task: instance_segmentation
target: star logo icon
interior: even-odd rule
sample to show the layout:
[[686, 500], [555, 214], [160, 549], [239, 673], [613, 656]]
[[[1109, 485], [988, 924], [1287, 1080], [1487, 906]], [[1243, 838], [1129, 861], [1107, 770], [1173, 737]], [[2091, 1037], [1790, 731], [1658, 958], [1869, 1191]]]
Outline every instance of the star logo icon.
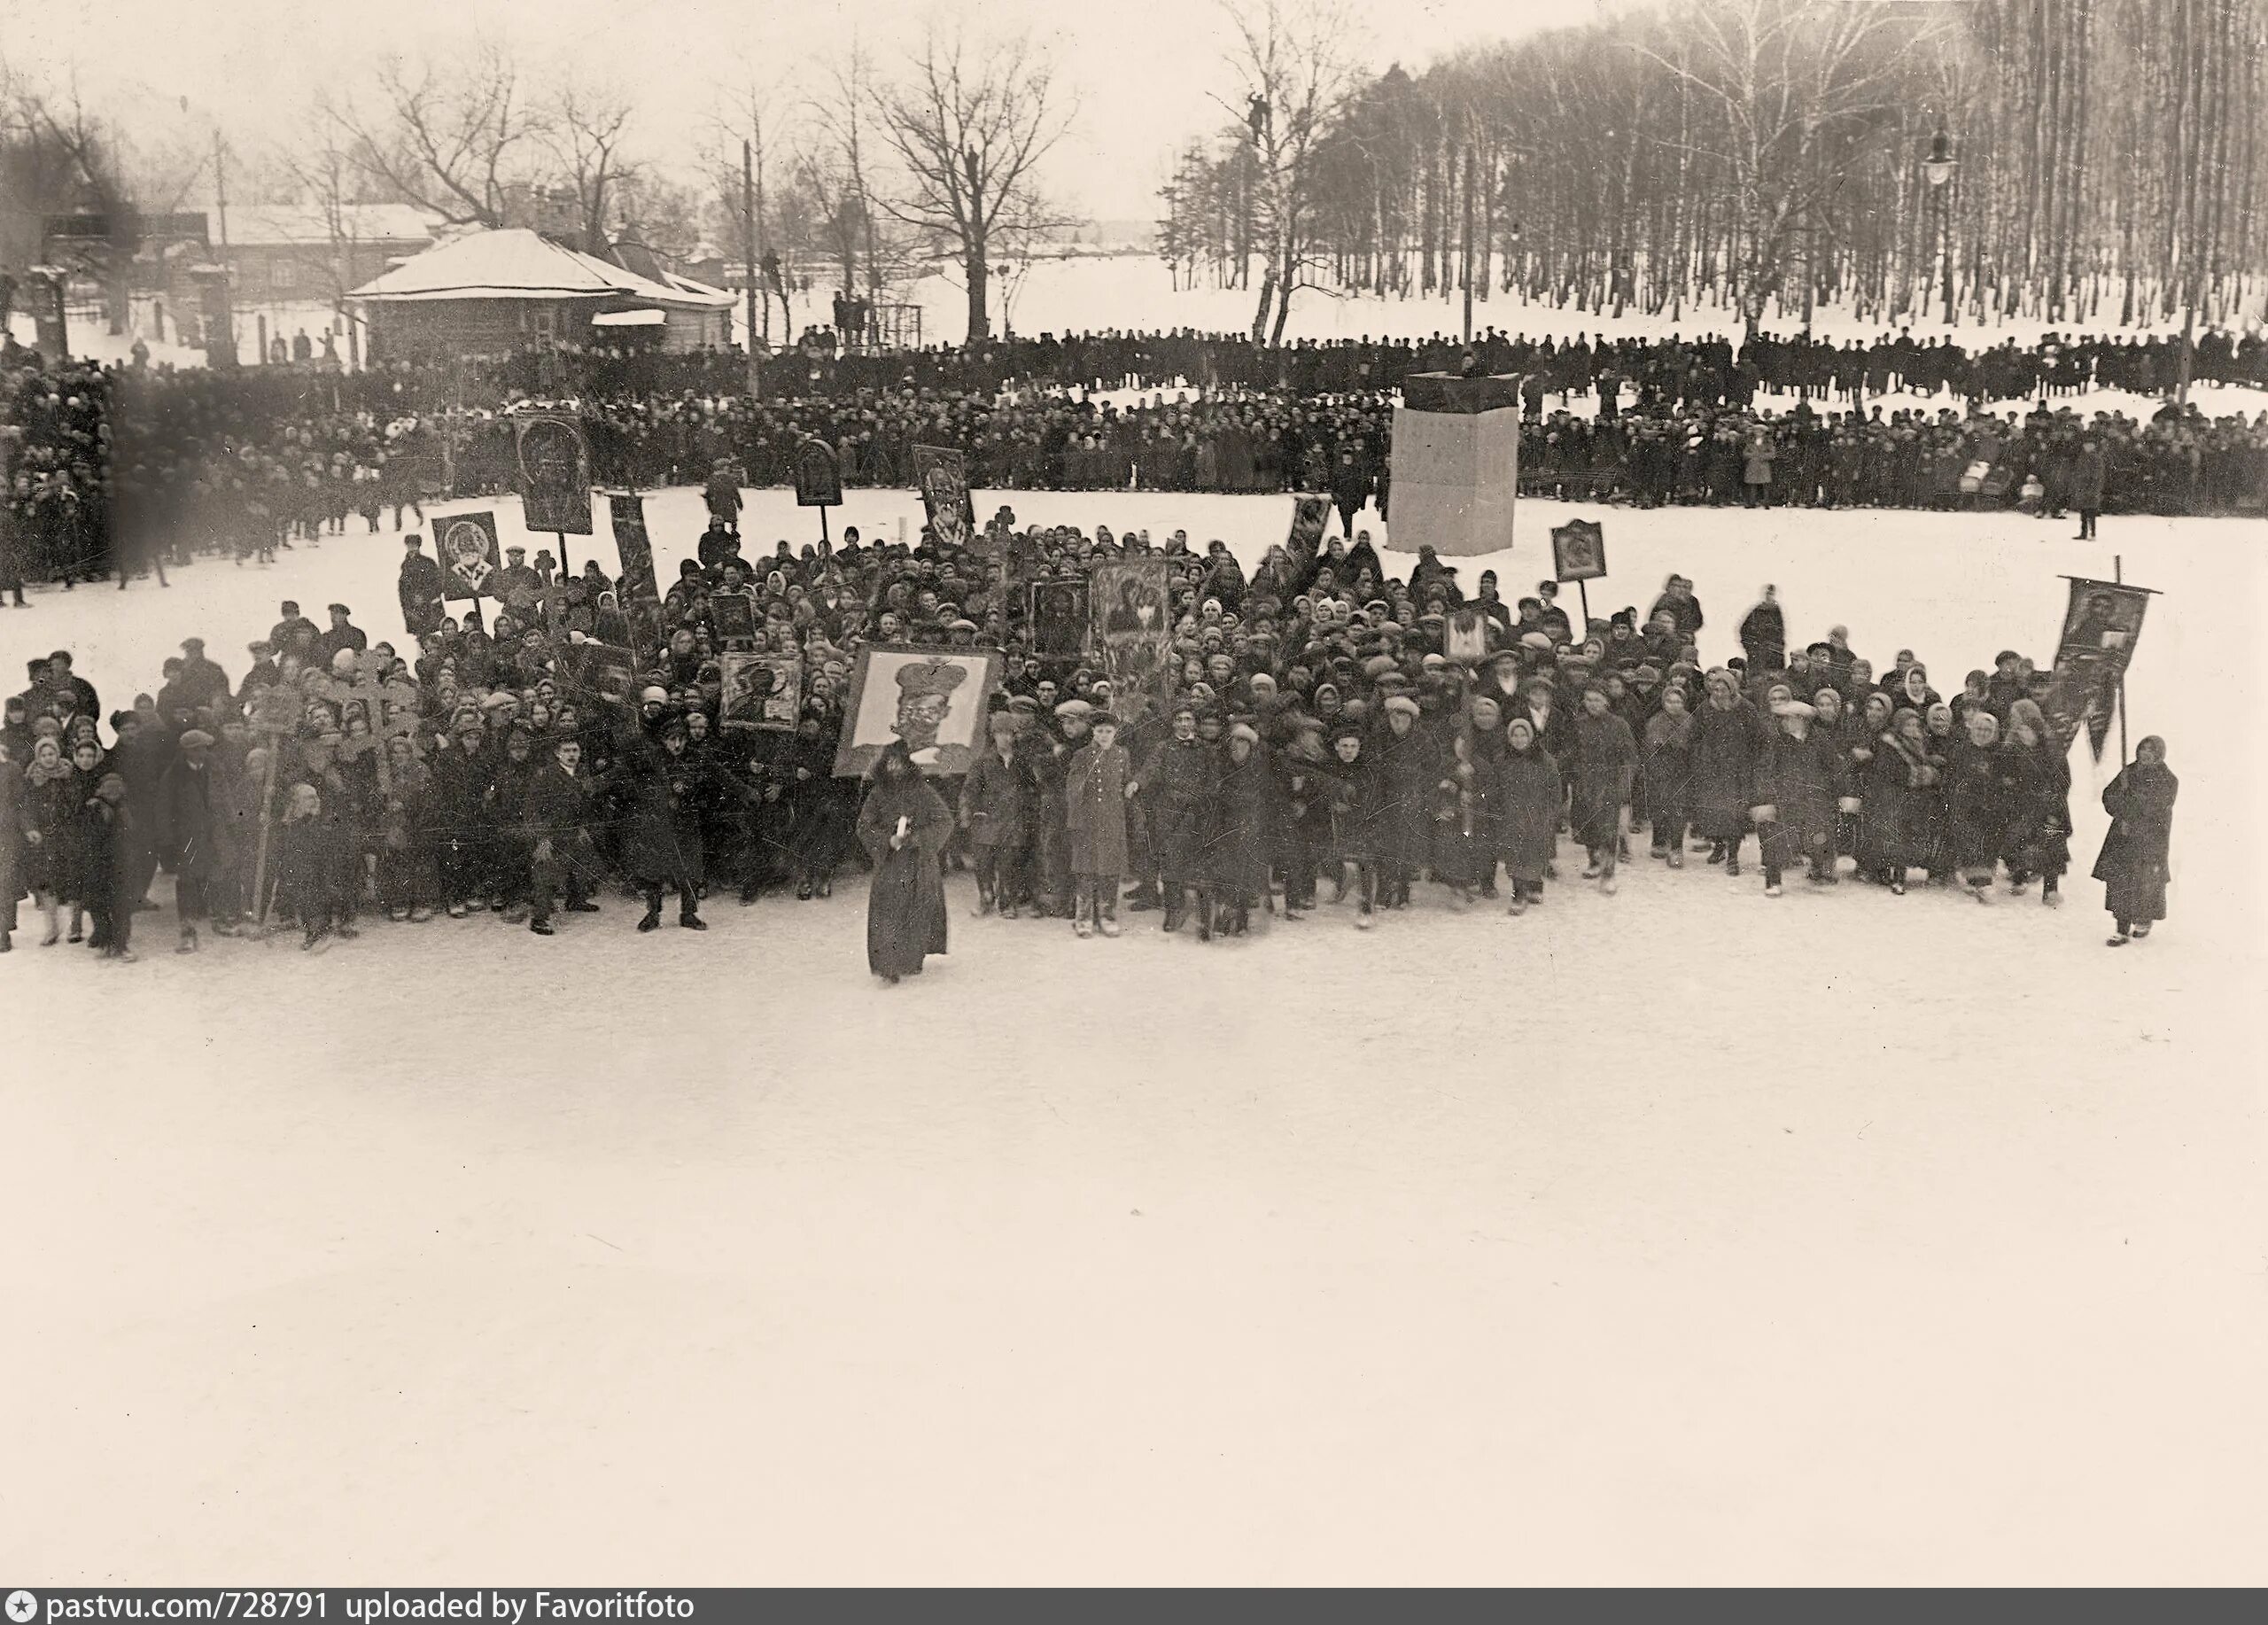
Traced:
[[19, 1589], [10, 1592], [5, 1599], [4, 1609], [7, 1621], [12, 1625], [28, 1625], [37, 1617], [39, 1607], [37, 1598], [27, 1590]]

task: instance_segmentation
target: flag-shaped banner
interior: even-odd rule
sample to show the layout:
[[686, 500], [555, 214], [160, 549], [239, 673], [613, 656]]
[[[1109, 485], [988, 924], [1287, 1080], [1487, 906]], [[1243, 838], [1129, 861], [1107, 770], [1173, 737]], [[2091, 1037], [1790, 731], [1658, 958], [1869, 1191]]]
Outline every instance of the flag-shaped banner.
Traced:
[[2041, 711], [2065, 750], [2084, 724], [2095, 760], [2101, 760], [2126, 671], [2131, 664], [2152, 589], [2082, 578], [2065, 578], [2071, 585], [2067, 613], [2058, 644], [2051, 686]]

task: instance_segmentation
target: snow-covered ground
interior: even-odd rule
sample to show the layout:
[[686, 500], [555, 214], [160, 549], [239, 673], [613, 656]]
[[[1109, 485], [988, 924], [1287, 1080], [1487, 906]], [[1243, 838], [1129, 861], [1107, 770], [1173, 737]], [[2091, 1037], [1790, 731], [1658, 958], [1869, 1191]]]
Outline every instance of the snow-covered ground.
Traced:
[[[1712, 658], [1767, 579], [1802, 637], [1838, 621], [1878, 664], [1910, 644], [1946, 689], [2004, 645], [2048, 656], [2072, 571], [2159, 587], [2131, 680], [2133, 733], [2163, 732], [2181, 780], [2171, 921], [2145, 945], [2110, 953], [2090, 864], [2103, 825], [2082, 744], [2070, 905], [1792, 888], [1637, 862], [1617, 898], [1565, 884], [1527, 918], [1451, 914], [1434, 894], [1359, 936], [1339, 910], [1218, 946], [1161, 938], [1146, 915], [1121, 941], [1077, 942], [1059, 924], [972, 921], [955, 882], [952, 954], [894, 991], [865, 975], [862, 896], [711, 907], [711, 931], [638, 936], [620, 899], [545, 941], [490, 920], [386, 926], [311, 960], [284, 940], [168, 954], [169, 915], [144, 915], [138, 966], [27, 944], [0, 963], [12, 1331], [0, 1372], [0, 1554], [50, 1582], [427, 1581], [2200, 1582], [2261, 1583], [2268, 1271], [2256, 1020], [2262, 981], [2260, 525], [2106, 519], [2099, 544], [2013, 516], [1596, 509], [1614, 571], [1591, 606], [1645, 605], [1672, 568], [1697, 579]], [[68, 645], [113, 705], [194, 632], [235, 672], [281, 598], [351, 603], [374, 635], [396, 634], [392, 534], [303, 547], [270, 571], [200, 564], [160, 590], [48, 592], [0, 616], [0, 661]], [[1249, 564], [1287, 525], [1286, 499], [1018, 494], [1019, 516], [1222, 536]], [[1542, 574], [1557, 504], [1527, 502], [1500, 570], [1515, 590]], [[665, 577], [700, 527], [694, 493], [649, 501]], [[854, 492], [835, 520], [888, 533], [919, 513], [910, 494]], [[814, 517], [759, 493], [748, 533], [806, 540]]]

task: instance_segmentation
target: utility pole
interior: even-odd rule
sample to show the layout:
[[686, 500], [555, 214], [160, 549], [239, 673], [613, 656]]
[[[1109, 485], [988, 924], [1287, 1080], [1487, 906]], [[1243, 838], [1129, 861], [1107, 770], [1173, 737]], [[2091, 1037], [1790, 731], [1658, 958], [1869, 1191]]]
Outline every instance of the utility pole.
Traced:
[[[223, 136], [216, 126], [214, 136], [214, 159], [215, 176], [217, 230], [220, 252], [218, 258], [221, 276], [223, 321], [221, 346], [231, 367], [237, 365], [233, 319], [232, 277], [229, 271]], [[265, 362], [264, 353], [258, 361]]]
[[752, 152], [752, 143], [743, 138], [743, 195], [747, 336], [748, 339], [748, 393], [752, 400], [761, 397], [761, 363], [758, 350], [758, 327], [757, 311], [758, 270]]
[[1464, 156], [1463, 180], [1462, 221], [1463, 337], [1467, 346], [1472, 342], [1473, 269], [1472, 236], [1473, 227], [1473, 153], [1469, 148]]

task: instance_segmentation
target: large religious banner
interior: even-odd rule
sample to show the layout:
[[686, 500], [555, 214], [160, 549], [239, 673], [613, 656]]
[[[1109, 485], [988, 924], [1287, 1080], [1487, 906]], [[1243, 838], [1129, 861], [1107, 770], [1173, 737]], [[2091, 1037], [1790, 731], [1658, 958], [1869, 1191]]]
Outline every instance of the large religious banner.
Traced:
[[512, 416], [524, 503], [524, 526], [531, 533], [588, 535], [593, 533], [589, 450], [580, 418], [568, 413], [527, 412]]
[[437, 551], [443, 572], [445, 598], [451, 600], [476, 599], [493, 595], [493, 579], [502, 565], [493, 513], [484, 510], [448, 516], [436, 521]]
[[657, 603], [660, 596], [650, 541], [644, 519], [641, 498], [635, 494], [614, 493], [608, 495], [611, 526], [617, 547], [621, 574], [620, 600], [625, 609], [634, 603]]
[[719, 725], [724, 730], [793, 732], [797, 727], [802, 701], [802, 663], [797, 655], [726, 651], [718, 656], [720, 680]]
[[2109, 727], [2116, 715], [2118, 693], [2132, 659], [2152, 589], [2082, 578], [2067, 578], [2070, 587], [2065, 620], [2058, 642], [2052, 684], [2042, 704], [2042, 712], [2064, 750], [2082, 726], [2085, 727], [2094, 759], [2101, 760]]
[[1395, 550], [1410, 554], [1429, 544], [1442, 556], [1468, 556], [1504, 551], [1513, 547], [1520, 423], [1518, 377], [1464, 377], [1441, 373], [1414, 375], [1404, 380], [1402, 403], [1394, 410], [1390, 455], [1391, 537]]
[[1089, 584], [1085, 579], [1066, 578], [1033, 582], [1029, 588], [1029, 620], [1031, 627], [1034, 652], [1044, 657], [1074, 659], [1086, 651], [1090, 632]]
[[942, 547], [959, 548], [968, 547], [975, 526], [973, 505], [967, 485], [964, 454], [959, 450], [916, 445], [913, 449], [917, 481], [931, 529]]
[[851, 677], [846, 715], [833, 771], [837, 777], [864, 776], [893, 741], [904, 740], [917, 767], [928, 775], [965, 774], [983, 746], [986, 714], [990, 695], [1000, 684], [1005, 657], [998, 650], [941, 650], [896, 645], [870, 645], [861, 649]]
[[1090, 610], [1094, 646], [1101, 651], [1105, 668], [1120, 696], [1141, 696], [1161, 684], [1172, 636], [1167, 561], [1161, 556], [1104, 562], [1094, 566], [1091, 575]]

